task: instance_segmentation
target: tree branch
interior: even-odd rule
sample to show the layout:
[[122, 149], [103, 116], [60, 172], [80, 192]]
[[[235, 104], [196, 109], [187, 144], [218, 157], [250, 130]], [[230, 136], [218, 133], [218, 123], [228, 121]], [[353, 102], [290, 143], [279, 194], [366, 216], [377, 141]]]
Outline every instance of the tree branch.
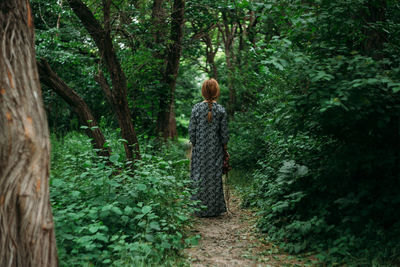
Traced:
[[99, 84], [103, 91], [109, 103], [113, 103], [113, 98], [111, 89], [102, 71], [100, 69], [98, 75], [95, 75], [94, 77], [95, 81]]
[[89, 127], [86, 131], [87, 135], [92, 139], [93, 146], [98, 150], [98, 155], [109, 157], [110, 155], [110, 149], [104, 147], [105, 139], [101, 131], [98, 127], [98, 124], [90, 109], [84, 100], [71, 88], [53, 71], [47, 61], [43, 58], [39, 61], [37, 61], [38, 70], [39, 70], [40, 81], [46, 85], [58, 94], [64, 101], [68, 103], [72, 110], [77, 116], [81, 124]]

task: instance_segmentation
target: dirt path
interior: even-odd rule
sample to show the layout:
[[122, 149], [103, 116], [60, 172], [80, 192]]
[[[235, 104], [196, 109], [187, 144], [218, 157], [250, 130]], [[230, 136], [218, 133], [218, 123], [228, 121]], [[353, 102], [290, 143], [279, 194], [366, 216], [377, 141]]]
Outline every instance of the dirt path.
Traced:
[[[289, 255], [281, 251], [273, 244], [263, 241], [263, 237], [256, 234], [256, 217], [251, 211], [240, 208], [240, 199], [234, 191], [230, 188], [230, 200], [229, 202], [230, 212], [214, 218], [196, 218], [195, 227], [196, 234], [201, 236], [199, 244], [191, 248], [186, 249], [185, 252], [190, 261], [190, 265], [194, 267], [233, 267], [237, 266], [244, 267], [250, 266], [253, 267], [263, 266], [267, 267], [278, 266], [314, 266], [312, 259], [299, 256]], [[186, 158], [191, 159], [191, 146], [187, 142], [186, 151]]]
[[240, 209], [240, 201], [233, 191], [231, 194], [230, 206], [232, 214], [225, 214], [215, 218], [196, 218], [195, 228], [198, 234], [202, 236], [198, 246], [187, 249], [185, 253], [188, 257], [192, 266], [200, 267], [201, 266], [260, 266], [313, 266], [310, 260], [286, 254], [280, 251], [277, 247], [272, 244], [262, 242], [260, 236], [257, 236], [255, 226], [255, 216], [249, 210]]

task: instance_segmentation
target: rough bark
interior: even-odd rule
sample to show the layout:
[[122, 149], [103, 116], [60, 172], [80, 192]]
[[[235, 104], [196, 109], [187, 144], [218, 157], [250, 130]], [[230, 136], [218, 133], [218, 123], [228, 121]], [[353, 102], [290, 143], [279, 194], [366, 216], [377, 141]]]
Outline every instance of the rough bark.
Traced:
[[[154, 0], [153, 2], [152, 13], [153, 31], [153, 35], [154, 43], [157, 47], [162, 43], [164, 42], [165, 38], [165, 11], [162, 6], [164, 0]], [[159, 50], [154, 51], [158, 54], [158, 59], [161, 54]]]
[[162, 5], [165, 0], [154, 0], [152, 10], [152, 24], [153, 42], [150, 46], [150, 48], [153, 48], [153, 54], [154, 58], [158, 59], [163, 63], [158, 66], [158, 70], [161, 82], [163, 85], [161, 90], [159, 90], [158, 96], [159, 105], [157, 113], [156, 135], [160, 134], [164, 137], [164, 131], [167, 126], [168, 128], [169, 115], [166, 111], [168, 107], [168, 102], [166, 101], [168, 98], [168, 89], [165, 83], [165, 64], [166, 60], [165, 55], [167, 50], [162, 48], [165, 44], [167, 29], [167, 24], [165, 20], [166, 14], [165, 10]]
[[41, 82], [49, 87], [68, 103], [72, 111], [76, 114], [81, 125], [87, 126], [86, 133], [92, 141], [93, 146], [97, 149], [98, 155], [108, 157], [110, 156], [110, 149], [105, 147], [105, 140], [104, 136], [101, 131], [98, 127], [98, 124], [90, 109], [84, 100], [71, 88], [53, 71], [49, 65], [46, 60], [42, 59], [42, 60], [38, 62], [38, 68]]
[[107, 94], [112, 97], [108, 98], [116, 114], [121, 131], [122, 137], [128, 142], [124, 144], [126, 155], [128, 160], [140, 159], [140, 152], [137, 138], [127, 100], [127, 84], [126, 77], [117, 58], [115, 50], [112, 41], [110, 29], [110, 12], [109, 14], [110, 1], [103, 0], [103, 11], [105, 24], [103, 28], [86, 5], [80, 0], [68, 0], [69, 5], [80, 20], [93, 39], [100, 52], [101, 59], [104, 60], [105, 65], [110, 75], [112, 84], [112, 90], [109, 86]]
[[35, 57], [34, 42], [34, 30], [32, 16], [29, 2], [25, 0], [2, 0], [0, 4], [0, 234], [0, 266], [58, 266], [58, 262], [52, 212], [50, 204], [49, 187], [49, 154], [50, 150], [49, 135], [46, 116], [43, 106], [40, 86]]
[[164, 139], [177, 137], [176, 123], [174, 107], [174, 103], [176, 83], [177, 78], [182, 47], [183, 29], [184, 22], [185, 0], [174, 0], [171, 17], [171, 32], [170, 36], [171, 43], [168, 47], [166, 67], [164, 78], [166, 86], [160, 98], [160, 107], [157, 120], [157, 129], [159, 133], [161, 133]]

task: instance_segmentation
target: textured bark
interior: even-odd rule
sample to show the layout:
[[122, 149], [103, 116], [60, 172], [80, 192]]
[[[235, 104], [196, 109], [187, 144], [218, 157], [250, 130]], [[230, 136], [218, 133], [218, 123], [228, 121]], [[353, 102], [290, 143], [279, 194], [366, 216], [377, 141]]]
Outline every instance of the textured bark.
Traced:
[[153, 48], [153, 53], [154, 58], [158, 59], [164, 63], [160, 64], [158, 70], [161, 82], [164, 85], [158, 94], [159, 108], [157, 114], [156, 134], [160, 134], [165, 137], [164, 131], [169, 124], [169, 115], [167, 111], [168, 107], [168, 93], [169, 91], [165, 83], [165, 64], [166, 60], [165, 56], [166, 52], [166, 49], [161, 49], [165, 44], [167, 29], [167, 24], [165, 19], [166, 15], [165, 10], [162, 5], [165, 0], [154, 0], [152, 10], [152, 22], [153, 42], [150, 46], [150, 48]]
[[157, 120], [157, 128], [159, 133], [161, 133], [164, 139], [177, 137], [176, 123], [174, 107], [175, 90], [182, 48], [183, 28], [184, 22], [185, 0], [174, 0], [171, 17], [171, 38], [170, 36], [171, 43], [168, 48], [166, 67], [164, 77], [165, 85], [166, 83], [165, 91], [160, 98], [160, 108]]
[[58, 262], [55, 237], [49, 192], [49, 153], [50, 149], [49, 136], [46, 115], [43, 107], [40, 84], [36, 65], [34, 45], [34, 30], [30, 6], [27, 0], [2, 0], [0, 4], [0, 234], [0, 266], [57, 266]]
[[[86, 131], [87, 135], [91, 138], [94, 148], [98, 149], [97, 153], [101, 156], [110, 157], [110, 152], [109, 148], [104, 148], [105, 140], [104, 136], [101, 131], [98, 127], [98, 124], [86, 102], [71, 88], [53, 71], [49, 65], [46, 60], [42, 59], [38, 64], [38, 68], [41, 82], [45, 84], [55, 92], [68, 103], [74, 113], [76, 114], [81, 125], [84, 125], [89, 127]], [[94, 130], [90, 128], [95, 127]]]
[[160, 134], [165, 138], [169, 137], [169, 126], [170, 116], [168, 111], [169, 95], [169, 89], [168, 85], [165, 80], [166, 69], [165, 66], [167, 60], [166, 56], [167, 52], [166, 49], [161, 49], [162, 46], [166, 46], [166, 35], [167, 31], [166, 14], [165, 10], [162, 5], [165, 0], [154, 0], [152, 10], [153, 33], [153, 37], [154, 43], [150, 47], [154, 48], [153, 56], [163, 62], [164, 64], [160, 65], [158, 70], [160, 75], [163, 86], [158, 95], [159, 105], [159, 109], [157, 113], [157, 121], [156, 134]]
[[74, 12], [78, 17], [95, 42], [99, 50], [101, 58], [104, 62], [107, 69], [110, 75], [112, 84], [112, 89], [109, 88], [109, 95], [108, 99], [116, 114], [121, 131], [122, 137], [128, 142], [124, 144], [126, 155], [128, 160], [140, 159], [140, 152], [138, 142], [127, 100], [127, 83], [125, 75], [117, 58], [110, 34], [110, 16], [109, 11], [110, 1], [103, 0], [103, 11], [105, 24], [103, 28], [86, 5], [80, 0], [68, 0], [68, 2]]
[[[154, 0], [153, 2], [152, 13], [153, 31], [153, 35], [154, 43], [156, 47], [160, 45], [165, 39], [165, 11], [162, 6], [163, 1], [165, 0]], [[155, 50], [158, 56], [157, 57], [158, 59], [160, 54], [159, 50]]]

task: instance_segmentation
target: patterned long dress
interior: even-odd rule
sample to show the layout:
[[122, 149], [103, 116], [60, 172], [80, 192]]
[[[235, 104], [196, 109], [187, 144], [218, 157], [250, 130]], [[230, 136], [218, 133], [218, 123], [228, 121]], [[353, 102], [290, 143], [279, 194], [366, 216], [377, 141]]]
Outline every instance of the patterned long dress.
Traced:
[[193, 199], [202, 201], [200, 203], [208, 208], [196, 213], [197, 216], [206, 217], [217, 216], [226, 211], [226, 206], [224, 198], [222, 183], [223, 149], [223, 145], [228, 143], [229, 139], [227, 120], [227, 114], [224, 108], [219, 103], [213, 103], [212, 110], [212, 121], [208, 123], [207, 116], [209, 110], [207, 102], [201, 102], [194, 105], [192, 111], [188, 130], [190, 141], [193, 146], [191, 164], [191, 179], [197, 188], [197, 192], [193, 197]]

